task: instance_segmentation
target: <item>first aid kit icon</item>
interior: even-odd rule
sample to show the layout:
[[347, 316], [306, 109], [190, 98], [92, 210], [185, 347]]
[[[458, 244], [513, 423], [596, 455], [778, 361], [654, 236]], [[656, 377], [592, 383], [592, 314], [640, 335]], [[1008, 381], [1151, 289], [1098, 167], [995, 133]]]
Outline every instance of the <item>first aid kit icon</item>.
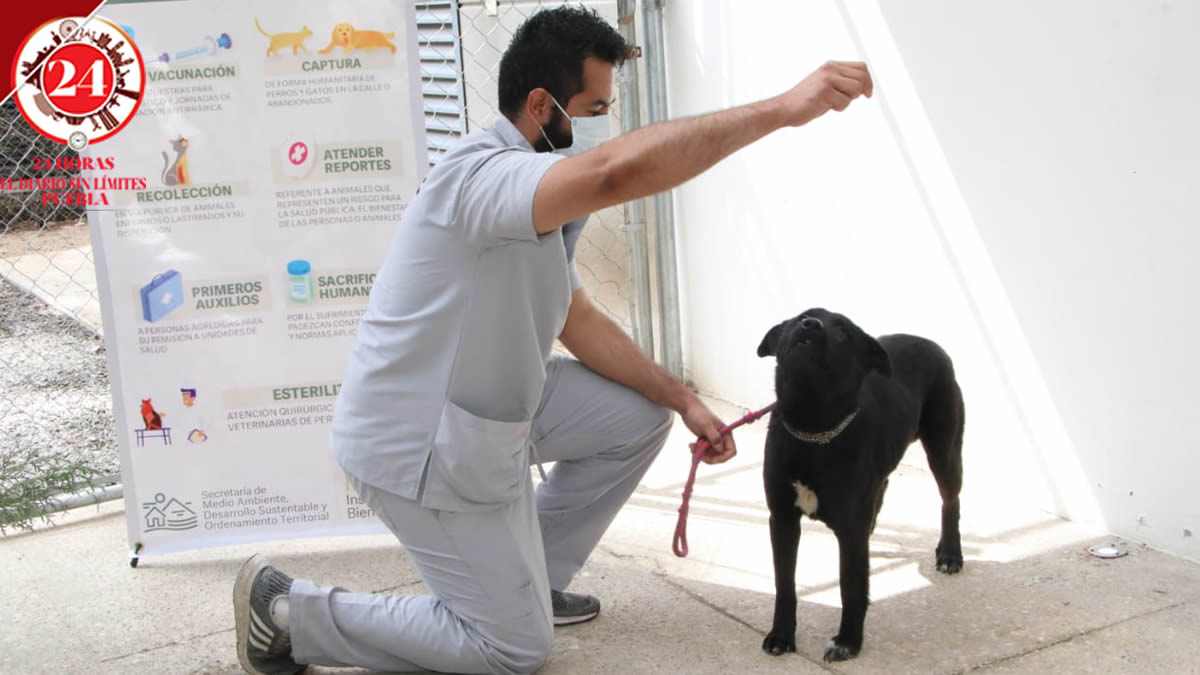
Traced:
[[182, 305], [184, 301], [184, 295], [182, 279], [179, 273], [172, 269], [153, 278], [150, 283], [140, 289], [142, 316], [145, 321], [153, 323], [163, 318]]

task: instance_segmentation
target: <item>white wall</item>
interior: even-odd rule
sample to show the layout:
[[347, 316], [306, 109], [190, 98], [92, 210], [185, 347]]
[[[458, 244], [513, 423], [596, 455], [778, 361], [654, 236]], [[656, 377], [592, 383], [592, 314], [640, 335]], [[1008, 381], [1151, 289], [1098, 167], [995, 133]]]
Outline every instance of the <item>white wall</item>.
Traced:
[[1200, 80], [1193, 71], [1200, 60], [1200, 3], [1075, 0], [962, 3], [951, 0], [709, 0], [666, 4], [671, 115], [693, 114], [774, 95], [827, 59], [866, 58], [877, 76], [877, 98], [799, 129], [785, 130], [735, 155], [676, 193], [689, 375], [701, 389], [749, 407], [770, 401], [773, 363], [755, 358], [758, 340], [773, 323], [817, 304], [843, 312], [872, 333], [914, 332], [940, 341], [955, 361], [967, 400], [967, 515], [974, 496], [989, 490], [1039, 502], [1047, 509], [1200, 560], [1200, 463], [1192, 420], [1200, 406], [1200, 361], [1190, 343], [1198, 327], [1190, 259], [1199, 242], [1197, 208], [1188, 190], [1200, 177]]

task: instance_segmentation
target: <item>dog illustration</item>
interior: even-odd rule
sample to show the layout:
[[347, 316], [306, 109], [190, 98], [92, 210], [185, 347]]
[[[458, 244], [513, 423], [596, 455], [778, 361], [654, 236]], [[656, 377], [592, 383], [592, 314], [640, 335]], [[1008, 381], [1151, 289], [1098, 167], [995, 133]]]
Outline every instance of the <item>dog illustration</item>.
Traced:
[[140, 411], [147, 430], [158, 430], [162, 429], [162, 418], [165, 414], [161, 414], [154, 409], [151, 399], [142, 399]]
[[358, 30], [348, 23], [339, 23], [333, 29], [330, 43], [317, 53], [326, 54], [341, 46], [344, 54], [356, 49], [369, 50], [373, 49], [386, 48], [395, 53], [398, 49], [389, 41], [395, 37], [395, 33], [366, 30]]
[[309, 53], [303, 42], [314, 34], [306, 25], [300, 31], [274, 34], [268, 33], [261, 25], [256, 17], [254, 21], [256, 26], [260, 32], [270, 40], [266, 53], [267, 56], [273, 56], [281, 49], [290, 47], [294, 56], [301, 52]]
[[856, 656], [862, 647], [864, 621], [868, 605], [869, 543], [892, 471], [897, 467], [910, 443], [920, 439], [941, 496], [941, 536], [935, 552], [937, 570], [949, 575], [960, 571], [963, 565], [959, 526], [964, 404], [949, 356], [934, 341], [911, 335], [870, 336], [844, 316], [815, 307], [770, 329], [757, 350], [760, 357], [776, 357], [776, 404], [767, 431], [763, 473], [775, 574], [776, 596], [773, 624], [761, 647], [771, 655], [795, 651], [796, 610], [795, 572], [802, 514], [827, 524], [838, 540], [840, 562], [841, 621], [839, 631], [825, 649], [825, 661], [842, 661]]
[[170, 142], [172, 149], [176, 154], [173, 163], [166, 152], [162, 152], [164, 167], [162, 174], [162, 181], [166, 186], [190, 185], [190, 175], [186, 153], [190, 143], [186, 138], [180, 136]]

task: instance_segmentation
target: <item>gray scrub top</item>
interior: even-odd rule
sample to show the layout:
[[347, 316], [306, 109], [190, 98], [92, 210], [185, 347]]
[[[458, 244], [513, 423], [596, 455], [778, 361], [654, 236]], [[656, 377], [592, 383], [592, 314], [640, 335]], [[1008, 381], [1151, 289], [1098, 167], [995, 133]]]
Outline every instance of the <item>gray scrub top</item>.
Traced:
[[341, 468], [364, 482], [432, 508], [452, 510], [485, 510], [514, 500], [528, 474], [530, 424], [539, 403], [552, 346], [564, 325], [572, 293], [581, 285], [574, 267], [574, 249], [587, 217], [544, 235], [537, 235], [532, 222], [533, 197], [540, 179], [560, 155], [536, 152], [512, 123], [502, 116], [490, 128], [468, 134], [431, 169], [406, 210], [371, 291], [335, 408], [332, 430], [333, 453]]

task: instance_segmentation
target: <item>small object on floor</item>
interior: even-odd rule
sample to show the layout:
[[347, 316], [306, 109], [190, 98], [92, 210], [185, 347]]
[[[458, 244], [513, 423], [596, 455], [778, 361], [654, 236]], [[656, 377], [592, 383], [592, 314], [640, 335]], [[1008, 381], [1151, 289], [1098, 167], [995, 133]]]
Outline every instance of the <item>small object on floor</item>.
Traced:
[[1096, 545], [1090, 546], [1087, 550], [1090, 554], [1097, 558], [1108, 559], [1118, 558], [1127, 555], [1128, 551], [1125, 547], [1119, 544], [1109, 544], [1105, 545]]
[[600, 601], [593, 596], [551, 590], [551, 595], [554, 626], [561, 626], [582, 623], [593, 619], [600, 613]]

